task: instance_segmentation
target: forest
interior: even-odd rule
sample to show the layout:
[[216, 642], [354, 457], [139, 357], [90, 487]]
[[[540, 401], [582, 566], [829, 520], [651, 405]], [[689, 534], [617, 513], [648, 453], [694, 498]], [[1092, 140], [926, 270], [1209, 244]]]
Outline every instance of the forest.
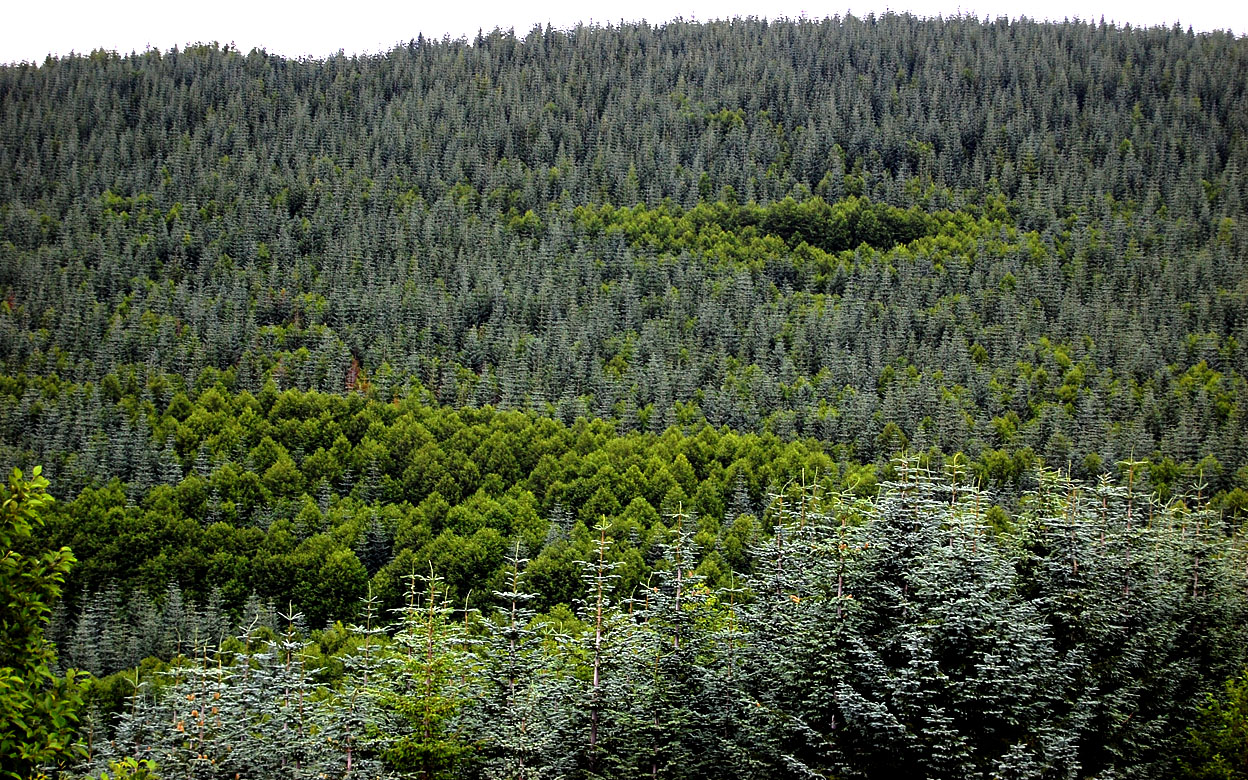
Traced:
[[642, 23], [409, 40], [380, 55], [295, 60], [211, 43], [122, 55], [107, 50], [0, 67], [0, 467], [13, 474], [0, 489], [0, 778], [880, 778], [1248, 778], [1248, 40], [1223, 32], [890, 14], [808, 20]]

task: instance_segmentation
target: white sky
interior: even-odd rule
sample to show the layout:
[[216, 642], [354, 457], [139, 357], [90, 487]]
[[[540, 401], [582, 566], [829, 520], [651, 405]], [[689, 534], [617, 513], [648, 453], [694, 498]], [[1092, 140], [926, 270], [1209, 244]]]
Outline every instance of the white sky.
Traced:
[[197, 42], [232, 43], [244, 52], [256, 47], [287, 56], [325, 56], [341, 50], [350, 53], [378, 53], [422, 33], [427, 37], [472, 37], [478, 29], [513, 28], [522, 35], [536, 23], [550, 23], [559, 29], [573, 26], [579, 21], [603, 24], [645, 19], [655, 24], [678, 17], [701, 20], [747, 16], [820, 18], [850, 12], [857, 16], [888, 10], [909, 11], [921, 16], [973, 14], [980, 18], [1024, 15], [1034, 19], [1078, 18], [1144, 26], [1179, 23], [1198, 31], [1228, 29], [1240, 36], [1248, 35], [1248, 2], [1196, 0], [1184, 4], [1154, 0], [1050, 0], [830, 0], [822, 3], [812, 0], [640, 0], [588, 3], [565, 0], [538, 5], [520, 2], [429, 0], [280, 1], [252, 0], [135, 0], [113, 4], [99, 0], [54, 0], [47, 6], [32, 2], [13, 2], [0, 17], [0, 63], [42, 62], [45, 56], [104, 48], [125, 53]]

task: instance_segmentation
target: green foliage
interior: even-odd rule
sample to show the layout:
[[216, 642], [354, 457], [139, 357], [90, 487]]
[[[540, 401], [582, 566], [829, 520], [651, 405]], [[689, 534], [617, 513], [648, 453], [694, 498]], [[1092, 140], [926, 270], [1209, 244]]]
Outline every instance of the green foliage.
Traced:
[[213, 768], [214, 776], [293, 776], [390, 771], [431, 778], [554, 776], [702, 778], [724, 774], [778, 779], [805, 776], [875, 777], [892, 770], [939, 778], [1022, 774], [1167, 776], [1182, 754], [1193, 777], [1220, 776], [1240, 758], [1242, 679], [1207, 698], [1245, 659], [1248, 596], [1243, 545], [1228, 538], [1208, 511], [1156, 500], [1107, 481], [1088, 487], [1054, 471], [1040, 471], [1018, 510], [1006, 517], [955, 463], [939, 475], [912, 458], [897, 461], [877, 497], [827, 490], [809, 474], [770, 494], [764, 511], [773, 533], [752, 538], [755, 572], [714, 589], [696, 571], [698, 522], [680, 506], [654, 531], [655, 570], [636, 588], [626, 590], [611, 523], [573, 527], [566, 542], [579, 550], [580, 598], [538, 615], [519, 543], [513, 543], [493, 607], [480, 611], [453, 603], [439, 579], [408, 577], [404, 604], [389, 627], [377, 619], [377, 599], [366, 599], [362, 624], [306, 635], [293, 615], [279, 634], [253, 627], [216, 650], [200, 647], [147, 680], [128, 680], [133, 693], [86, 767], [94, 772], [122, 758], [152, 758], [168, 777]]
[[1187, 749], [1188, 755], [1183, 762], [1182, 776], [1202, 780], [1241, 780], [1248, 777], [1248, 672], [1236, 678], [1227, 680], [1224, 689], [1217, 694], [1210, 693], [1206, 702], [1200, 709], [1196, 724], [1190, 728]]
[[664, 203], [652, 209], [643, 204], [618, 209], [610, 205], [580, 207], [574, 212], [578, 223], [590, 236], [621, 234], [635, 247], [664, 254], [677, 254], [683, 250], [703, 254], [713, 262], [764, 269], [768, 253], [797, 250], [790, 256], [799, 271], [812, 272], [800, 265], [815, 262], [819, 273], [829, 273], [841, 262], [831, 255], [864, 246], [884, 251], [938, 234], [956, 235], [996, 230], [1002, 226], [984, 222], [978, 225], [969, 215], [946, 212], [932, 215], [915, 206], [905, 209], [852, 196], [831, 205], [818, 196], [799, 202], [790, 197], [767, 205], [748, 204], [742, 207], [730, 202], [700, 203], [687, 211]]
[[425, 780], [457, 777], [456, 768], [467, 759], [472, 748], [462, 731], [462, 713], [468, 702], [468, 682], [473, 672], [471, 656], [466, 653], [461, 632], [462, 624], [453, 619], [453, 607], [445, 601], [446, 594], [439, 579], [431, 575], [427, 580], [427, 589], [423, 594], [417, 590], [415, 575], [410, 577], [405, 604], [400, 613], [400, 628], [394, 638], [397, 652], [390, 657], [388, 666], [373, 678], [371, 694], [376, 696], [380, 717], [373, 727], [381, 731], [383, 743], [381, 755], [388, 768]]
[[[864, 484], [860, 471], [833, 467], [845, 449], [813, 440], [787, 441], [696, 425], [659, 435], [640, 433], [621, 435], [599, 422], [566, 424], [528, 413], [438, 408], [410, 400], [395, 404], [287, 390], [272, 401], [274, 411], [297, 409], [330, 430], [320, 437], [328, 445], [296, 461], [288, 453], [307, 450], [303, 426], [274, 426], [268, 418], [244, 414], [229, 432], [238, 449], [218, 449], [209, 432], [188, 439], [199, 460], [215, 463], [207, 480], [193, 470], [174, 485], [155, 485], [143, 494], [118, 481], [87, 489], [48, 512], [47, 540], [82, 551], [83, 560], [67, 583], [72, 620], [95, 595], [115, 584], [123, 596], [136, 588], [157, 599], [175, 577], [182, 597], [201, 604], [217, 589], [224, 609], [236, 613], [253, 592], [264, 602], [294, 601], [315, 627], [351, 618], [370, 581], [387, 609], [402, 604], [403, 578], [412, 568], [432, 564], [444, 577], [453, 597], [480, 609], [492, 605], [511, 541], [519, 538], [532, 559], [528, 577], [543, 609], [573, 601], [579, 591], [577, 557], [586, 554], [570, 536], [577, 521], [609, 517], [618, 542], [612, 553], [629, 590], [645, 580], [655, 559], [659, 508], [690, 498], [702, 510], [699, 560], [723, 545], [741, 571], [751, 566], [745, 528], [720, 520], [735, 492], [742, 507], [757, 502], [754, 484], [782, 480], [789, 469], [819, 470], [828, 489]], [[342, 482], [331, 485], [320, 476], [328, 459], [350, 463], [366, 454], [376, 464], [371, 477], [380, 487], [371, 497]], [[258, 471], [264, 451], [278, 464], [288, 459], [308, 491], [287, 502], [267, 491]], [[208, 390], [189, 401], [189, 420], [223, 409], [249, 408], [251, 396]], [[752, 475], [741, 491], [734, 482], [736, 473]], [[123, 667], [90, 666], [103, 675]], [[489, 464], [507, 461], [505, 476]]]
[[109, 762], [109, 771], [103, 771], [98, 776], [98, 780], [158, 780], [157, 768], [154, 762], [149, 759], [137, 760], [129, 757], [116, 761]]
[[[11, 553], [65, 581], [48, 629], [68, 663], [105, 675], [142, 664], [168, 673], [97, 683], [98, 727], [124, 738], [89, 761], [92, 773], [149, 747], [168, 776], [372, 776], [386, 769], [433, 776], [886, 776], [1163, 776], [1206, 692], [1243, 665], [1242, 528], [1248, 505], [1245, 177], [1248, 45], [1234, 35], [1074, 22], [931, 20], [889, 13], [864, 19], [637, 24], [411, 41], [379, 56], [299, 61], [212, 45], [124, 56], [103, 52], [0, 68], [0, 462], [44, 465], [64, 497]], [[405, 579], [432, 566], [446, 581], [415, 612]], [[311, 632], [276, 621], [272, 602], [309, 616]], [[204, 716], [197, 686], [220, 693], [229, 708]], [[65, 544], [81, 559], [67, 576], [53, 549]], [[365, 626], [347, 629], [367, 592]]]
[[38, 775], [42, 767], [71, 760], [78, 751], [76, 727], [82, 702], [82, 681], [72, 670], [62, 676], [55, 674], [55, 651], [44, 635], [52, 603], [58, 599], [64, 579], [75, 560], [68, 547], [48, 552], [29, 552], [33, 532], [43, 524], [43, 515], [54, 500], [45, 492], [48, 484], [37, 465], [27, 481], [19, 469], [12, 472], [0, 506], [0, 623], [0, 767], [0, 776], [21, 780]]
[[[1089, 479], [1124, 457], [1174, 462], [1176, 475], [1158, 474], [1158, 490], [1185, 489], [1211, 455], [1221, 467], [1204, 473], [1213, 494], [1229, 494], [1244, 462], [1245, 316], [1244, 148], [1234, 141], [1247, 98], [1237, 77], [1248, 50], [1236, 37], [1086, 24], [991, 23], [891, 15], [792, 23], [638, 25], [482, 35], [478, 42], [419, 41], [374, 58], [298, 62], [207, 47], [123, 57], [66, 57], [39, 68], [0, 68], [6, 160], [0, 205], [0, 454], [20, 465], [44, 463], [68, 497], [119, 476], [130, 499], [193, 474], [207, 482], [179, 496], [230, 523], [328, 489], [371, 503], [401, 495], [415, 504], [435, 490], [453, 504], [471, 467], [509, 482], [525, 463], [485, 440], [444, 463], [415, 430], [405, 468], [362, 444], [374, 419], [341, 428], [321, 423], [319, 410], [281, 397], [290, 388], [389, 403], [402, 398], [614, 421], [625, 431], [699, 425], [839, 442], [857, 463], [884, 466], [899, 451], [1028, 452]], [[1024, 488], [1013, 466], [992, 473]], [[191, 410], [201, 393], [220, 393], [220, 400]], [[407, 137], [402, 153], [375, 152]], [[166, 117], [134, 129], [133, 116]], [[338, 438], [361, 450], [346, 459]]]

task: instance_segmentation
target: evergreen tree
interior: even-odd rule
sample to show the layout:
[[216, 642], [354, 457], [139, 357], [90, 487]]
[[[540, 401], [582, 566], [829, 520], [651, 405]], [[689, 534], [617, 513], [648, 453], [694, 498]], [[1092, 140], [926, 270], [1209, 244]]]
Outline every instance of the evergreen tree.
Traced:
[[443, 580], [431, 573], [422, 592], [417, 589], [418, 577], [410, 575], [404, 605], [397, 611], [400, 624], [384, 667], [378, 670], [372, 689], [379, 718], [374, 725], [383, 736], [380, 755], [387, 766], [425, 780], [454, 776], [460, 766], [471, 762], [471, 744], [464, 730], [465, 704], [476, 695], [476, 663], [467, 648], [463, 622], [453, 619], [453, 607], [447, 601]]

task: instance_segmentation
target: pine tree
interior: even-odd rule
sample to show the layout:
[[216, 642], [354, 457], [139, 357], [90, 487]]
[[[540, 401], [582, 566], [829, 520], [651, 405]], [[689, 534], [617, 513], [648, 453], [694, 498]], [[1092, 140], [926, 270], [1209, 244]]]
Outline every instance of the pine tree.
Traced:
[[372, 776], [383, 771], [378, 746], [380, 741], [375, 724], [378, 720], [377, 701], [372, 692], [376, 676], [381, 673], [385, 628], [378, 624], [379, 600], [374, 597], [371, 590], [362, 605], [362, 623], [349, 625], [349, 630], [358, 642], [356, 650], [343, 659], [345, 676], [342, 688], [330, 704], [328, 721], [323, 727], [323, 735], [329, 744], [338, 771], [345, 776], [356, 774]]
[[374, 685], [379, 731], [384, 735], [380, 752], [387, 767], [426, 780], [450, 777], [471, 758], [471, 746], [464, 731], [464, 710], [469, 700], [476, 695], [476, 663], [467, 650], [463, 623], [453, 619], [453, 608], [447, 601], [443, 581], [431, 572], [422, 593], [416, 588], [420, 578], [410, 575], [404, 604], [397, 612], [400, 623], [384, 667], [377, 672]]
[[520, 556], [520, 546], [517, 542], [509, 559], [506, 590], [493, 594], [500, 605], [499, 612], [485, 623], [486, 634], [480, 648], [483, 653], [482, 680], [482, 698], [472, 712], [477, 723], [473, 730], [482, 746], [476, 770], [484, 778], [521, 780], [558, 776], [569, 768], [560, 766], [559, 735], [567, 731], [558, 702], [566, 694], [567, 682], [547, 649], [547, 638], [531, 625], [535, 614], [530, 605], [536, 595], [522, 591], [523, 567], [529, 562]]
[[619, 577], [615, 572], [619, 564], [608, 556], [611, 544], [606, 534], [610, 526], [603, 518], [594, 528], [596, 535], [588, 559], [581, 561], [583, 595], [577, 604], [578, 616], [585, 627], [583, 636], [557, 636], [555, 640], [561, 644], [561, 655], [580, 659], [580, 669], [573, 678], [580, 684], [572, 690], [564, 689], [564, 711], [560, 724], [567, 730], [559, 735], [565, 750], [556, 762], [561, 766], [569, 766], [571, 776], [589, 778], [609, 777], [615, 757], [615, 741], [618, 735], [614, 716], [618, 708], [626, 707], [629, 694], [627, 681], [616, 676], [621, 648], [625, 643], [629, 623], [616, 605], [615, 592]]

